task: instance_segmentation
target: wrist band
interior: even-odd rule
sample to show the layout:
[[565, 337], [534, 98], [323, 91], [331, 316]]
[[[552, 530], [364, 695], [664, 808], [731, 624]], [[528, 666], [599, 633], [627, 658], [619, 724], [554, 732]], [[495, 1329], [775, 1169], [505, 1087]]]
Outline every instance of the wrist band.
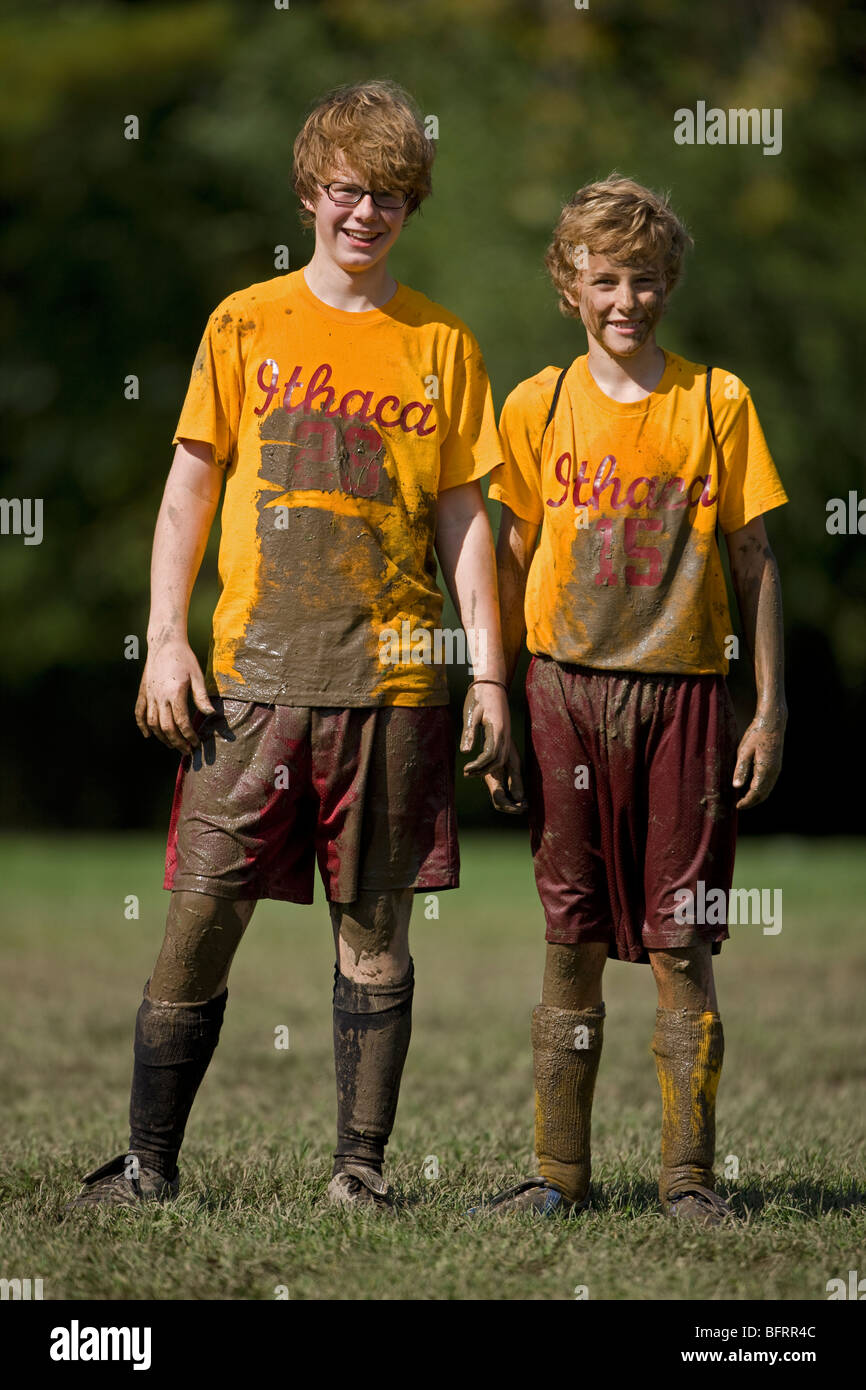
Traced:
[[471, 685], [482, 684], [491, 684], [501, 687], [507, 694], [508, 688], [504, 682], [498, 680], [487, 678], [480, 678], [471, 682]]

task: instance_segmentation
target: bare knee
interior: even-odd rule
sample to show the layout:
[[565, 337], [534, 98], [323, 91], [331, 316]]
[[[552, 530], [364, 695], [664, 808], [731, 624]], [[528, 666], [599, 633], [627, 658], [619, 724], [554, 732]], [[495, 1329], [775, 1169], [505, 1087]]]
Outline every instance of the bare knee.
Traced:
[[332, 903], [330, 908], [339, 968], [345, 976], [359, 982], [391, 983], [404, 978], [409, 968], [408, 928], [414, 894], [411, 889], [383, 893], [363, 892], [350, 904]]
[[542, 1002], [545, 1006], [575, 1011], [594, 1007], [602, 1002], [602, 975], [608, 955], [608, 944], [595, 942], [578, 945], [548, 943], [542, 989]]
[[652, 968], [657, 985], [660, 1007], [667, 1009], [682, 1009], [717, 1012], [718, 1008], [712, 964], [712, 955], [709, 943], [702, 942], [694, 946], [666, 950], [652, 950], [650, 954]]
[[236, 901], [194, 892], [179, 891], [172, 893], [163, 943], [149, 983], [148, 995], [155, 1002], [182, 1003], [204, 1003], [224, 991], [233, 957], [255, 905], [254, 900]]

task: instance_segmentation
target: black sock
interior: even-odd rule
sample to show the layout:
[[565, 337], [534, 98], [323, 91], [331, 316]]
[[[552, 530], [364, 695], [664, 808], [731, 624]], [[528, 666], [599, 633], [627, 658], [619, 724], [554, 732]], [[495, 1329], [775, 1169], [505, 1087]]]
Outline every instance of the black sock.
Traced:
[[142, 1166], [155, 1169], [170, 1181], [177, 1171], [177, 1160], [187, 1120], [196, 1094], [217, 1045], [227, 1000], [227, 991], [205, 1003], [188, 1005], [182, 1004], [155, 1003], [149, 999], [147, 987], [136, 1019], [133, 1076], [130, 1103], [130, 1132], [129, 1151], [137, 1156]]
[[342, 1171], [348, 1161], [360, 1161], [381, 1174], [385, 1148], [394, 1123], [402, 1073], [411, 1035], [411, 1013], [415, 971], [410, 957], [409, 970], [403, 980], [390, 984], [365, 984], [353, 982], [335, 968], [334, 1007], [334, 1047], [338, 1110], [334, 1174]]

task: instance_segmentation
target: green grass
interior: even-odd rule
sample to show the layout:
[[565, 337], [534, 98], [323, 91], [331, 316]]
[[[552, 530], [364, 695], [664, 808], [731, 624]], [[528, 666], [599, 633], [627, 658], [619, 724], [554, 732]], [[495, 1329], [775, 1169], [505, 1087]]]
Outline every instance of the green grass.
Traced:
[[[783, 932], [768, 937], [756, 926], [739, 927], [716, 964], [728, 1048], [719, 1096], [717, 1172], [736, 1154], [740, 1177], [720, 1187], [736, 1193], [747, 1220], [733, 1228], [700, 1234], [663, 1221], [655, 1203], [660, 1103], [650, 1050], [656, 996], [649, 967], [610, 963], [604, 980], [608, 1019], [594, 1112], [595, 1209], [572, 1222], [465, 1220], [464, 1209], [480, 1196], [533, 1171], [529, 1015], [539, 997], [544, 929], [525, 841], [506, 834], [464, 840], [463, 889], [439, 896], [439, 921], [425, 920], [419, 899], [412, 935], [417, 978], [413, 1037], [390, 1155], [390, 1176], [407, 1203], [395, 1221], [333, 1210], [324, 1205], [335, 1114], [331, 1033], [332, 944], [324, 903], [305, 909], [269, 903], [259, 906], [234, 967], [223, 1037], [192, 1114], [182, 1158], [182, 1196], [172, 1207], [90, 1213], [60, 1225], [56, 1218], [84, 1171], [124, 1148], [134, 1014], [160, 942], [167, 898], [160, 888], [161, 843], [151, 838], [8, 838], [0, 843], [6, 910], [2, 946], [2, 1108], [5, 1138], [0, 1193], [0, 1277], [43, 1277], [45, 1298], [270, 1299], [281, 1284], [293, 1299], [569, 1299], [584, 1284], [591, 1299], [825, 1299], [827, 1279], [866, 1269], [862, 1119], [864, 958], [862, 943], [866, 861], [861, 843], [778, 841], [741, 844], [737, 883], [783, 889]], [[274, 1050], [274, 1028], [290, 1028], [290, 1050]], [[124, 899], [139, 896], [140, 920], [125, 919]], [[428, 1182], [422, 1169], [428, 1155], [438, 1159], [439, 1179]]]

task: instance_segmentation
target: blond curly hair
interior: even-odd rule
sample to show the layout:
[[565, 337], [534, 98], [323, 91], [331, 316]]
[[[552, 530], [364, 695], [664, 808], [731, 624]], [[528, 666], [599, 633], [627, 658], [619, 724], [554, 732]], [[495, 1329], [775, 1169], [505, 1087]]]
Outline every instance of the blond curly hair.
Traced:
[[579, 278], [589, 255], [605, 255], [622, 264], [652, 263], [661, 267], [668, 295], [680, 278], [684, 255], [693, 244], [692, 238], [670, 206], [669, 195], [657, 193], [629, 178], [620, 176], [614, 171], [606, 179], [588, 184], [577, 191], [562, 210], [545, 256], [545, 264], [559, 296], [559, 311], [570, 317], [579, 317], [578, 309], [566, 298], [569, 293], [576, 300]]

